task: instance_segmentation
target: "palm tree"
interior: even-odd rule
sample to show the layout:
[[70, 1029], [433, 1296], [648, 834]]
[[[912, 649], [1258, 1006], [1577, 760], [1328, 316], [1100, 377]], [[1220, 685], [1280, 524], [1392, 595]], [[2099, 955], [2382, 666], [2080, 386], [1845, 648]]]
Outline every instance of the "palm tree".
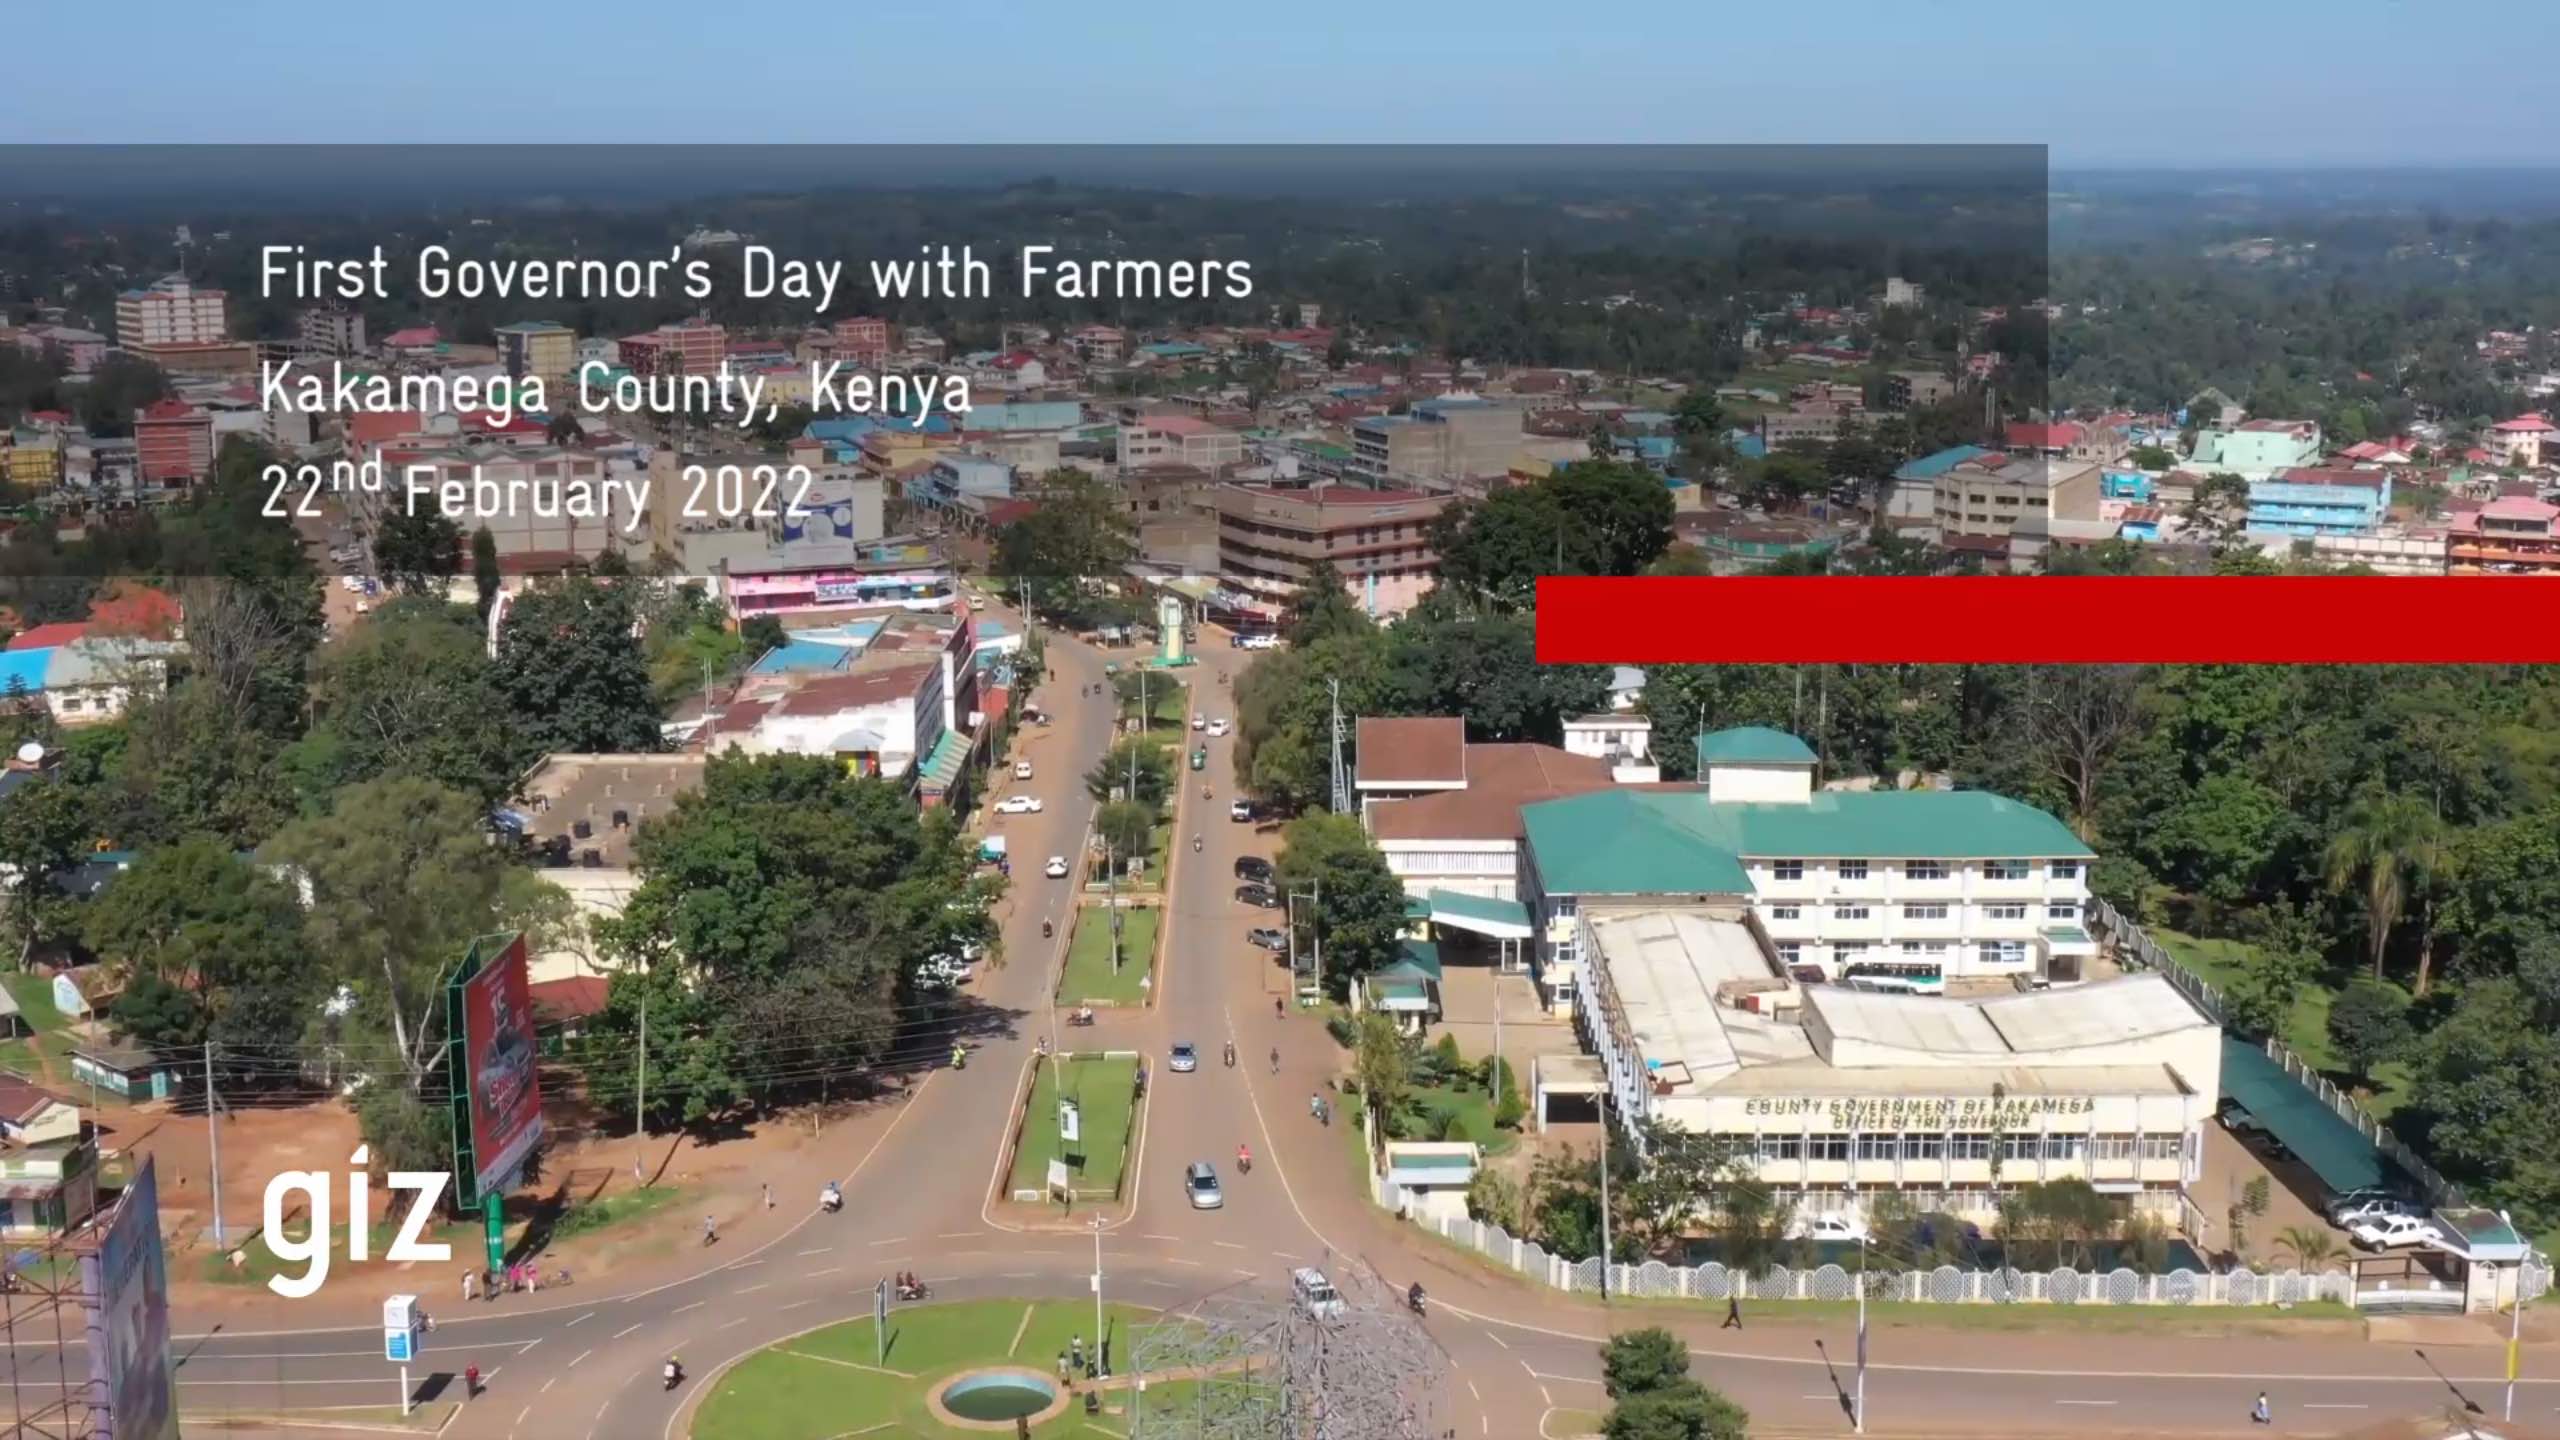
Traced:
[[2343, 829], [2331, 840], [2326, 853], [2326, 878], [2332, 893], [2343, 893], [2361, 877], [2372, 975], [2380, 979], [2390, 932], [2400, 919], [2407, 896], [2407, 877], [2416, 860], [2426, 851], [2438, 822], [2430, 809], [2413, 797], [2366, 791], [2351, 806]]
[[2341, 1246], [2328, 1230], [2314, 1226], [2291, 1226], [2279, 1232], [2276, 1243], [2278, 1249], [2291, 1255], [2299, 1269], [2309, 1273], [2318, 1273], [2328, 1268], [2341, 1254]]

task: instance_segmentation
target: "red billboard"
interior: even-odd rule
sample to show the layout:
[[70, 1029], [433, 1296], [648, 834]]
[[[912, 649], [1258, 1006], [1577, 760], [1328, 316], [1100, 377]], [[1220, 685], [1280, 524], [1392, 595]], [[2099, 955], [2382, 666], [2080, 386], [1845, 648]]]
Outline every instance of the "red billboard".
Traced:
[[464, 1047], [476, 1194], [495, 1194], [514, 1179], [543, 1133], [533, 1010], [530, 1001], [525, 938], [518, 933], [463, 986]]

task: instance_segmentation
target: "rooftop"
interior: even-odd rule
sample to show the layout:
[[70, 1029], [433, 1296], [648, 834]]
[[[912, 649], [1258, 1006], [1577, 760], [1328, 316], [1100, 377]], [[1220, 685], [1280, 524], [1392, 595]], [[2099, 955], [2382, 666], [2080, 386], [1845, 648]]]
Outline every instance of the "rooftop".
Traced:
[[1744, 726], [1700, 734], [1696, 742], [1697, 759], [1702, 769], [1709, 764], [1749, 765], [1792, 764], [1815, 764], [1818, 758], [1815, 752], [1799, 738], [1770, 727]]
[[[618, 867], [630, 863], [630, 838], [645, 820], [670, 812], [679, 796], [700, 789], [706, 760], [699, 754], [635, 754], [564, 753], [547, 756], [526, 775], [520, 788], [526, 797], [529, 840], [571, 833], [573, 849], [597, 849], [603, 864]], [[575, 822], [587, 821], [591, 836], [579, 840], [572, 832]], [[617, 827], [611, 822], [616, 811], [626, 816], [628, 827]]]
[[1356, 724], [1355, 738], [1358, 786], [1464, 785], [1468, 779], [1464, 720], [1453, 717], [1362, 718]]
[[1884, 859], [2090, 858], [2094, 853], [2054, 816], [2023, 803], [1983, 791], [1821, 791], [1803, 802], [1717, 802], [1692, 789], [1614, 787], [1526, 807], [1522, 818], [1534, 861], [1549, 894], [1750, 893], [1745, 858], [1857, 858]]
[[1466, 788], [1380, 802], [1369, 811], [1370, 832], [1380, 841], [1518, 839], [1522, 834], [1522, 807], [1609, 786], [1612, 780], [1610, 763], [1598, 757], [1575, 755], [1550, 745], [1505, 743], [1467, 745], [1463, 768]]
[[1813, 1058], [1812, 1044], [1802, 1028], [1716, 1003], [1720, 986], [1779, 979], [1747, 925], [1684, 911], [1640, 911], [1594, 917], [1591, 922], [1595, 945], [1636, 1046], [1657, 1078], [1675, 1087], [1709, 1088], [1749, 1066]]
[[2212, 1024], [2161, 975], [2136, 974], [2077, 987], [2013, 994], [1980, 1001], [1880, 993], [1828, 986], [1808, 987], [1804, 1003], [1835, 1043], [1845, 1040], [1922, 1054], [1939, 1064], [1955, 1057], [2020, 1060], [2060, 1052], [2143, 1040]]

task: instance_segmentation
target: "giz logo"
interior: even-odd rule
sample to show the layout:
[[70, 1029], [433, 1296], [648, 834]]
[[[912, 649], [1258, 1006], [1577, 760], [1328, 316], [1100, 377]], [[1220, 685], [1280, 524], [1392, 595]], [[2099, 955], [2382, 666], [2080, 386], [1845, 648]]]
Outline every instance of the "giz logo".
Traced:
[[[332, 1198], [328, 1171], [296, 1171], [277, 1174], [264, 1191], [262, 1240], [278, 1259], [307, 1266], [300, 1276], [273, 1275], [267, 1285], [285, 1298], [305, 1298], [316, 1292], [327, 1279], [331, 1257]], [[405, 1220], [382, 1258], [393, 1263], [448, 1262], [452, 1247], [442, 1243], [421, 1243], [419, 1239], [450, 1176], [443, 1172], [393, 1172], [386, 1178], [391, 1188], [415, 1193]], [[347, 1256], [356, 1263], [370, 1259], [368, 1147], [361, 1145], [350, 1157], [347, 1178]], [[311, 1222], [305, 1239], [294, 1240], [284, 1233], [292, 1195], [302, 1195]]]

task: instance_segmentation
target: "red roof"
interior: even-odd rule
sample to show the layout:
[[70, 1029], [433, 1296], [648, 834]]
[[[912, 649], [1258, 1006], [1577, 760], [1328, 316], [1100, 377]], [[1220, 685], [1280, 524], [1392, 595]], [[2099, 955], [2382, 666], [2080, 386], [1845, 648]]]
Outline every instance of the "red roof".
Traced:
[[144, 420], [155, 421], [185, 420], [196, 417], [201, 413], [183, 401], [171, 398], [156, 402], [145, 409], [139, 417]]
[[359, 411], [347, 417], [347, 431], [350, 441], [359, 449], [368, 449], [393, 439], [422, 433], [425, 421], [422, 413], [413, 411]]
[[168, 592], [131, 581], [115, 582], [91, 603], [91, 624], [102, 633], [157, 639], [172, 639], [184, 615], [178, 600]]
[[2079, 425], [2069, 422], [2042, 424], [2011, 422], [2005, 430], [2006, 443], [2011, 447], [2037, 449], [2066, 449], [2080, 438], [2081, 431]]
[[2496, 424], [2494, 430], [2505, 433], [2550, 433], [2555, 428], [2545, 417], [2537, 413], [2530, 413]]
[[439, 343], [440, 335], [435, 326], [409, 328], [396, 331], [385, 337], [382, 343], [392, 348], [411, 348], [430, 347]]
[[1014, 351], [1001, 356], [992, 362], [993, 367], [1002, 370], [1018, 370], [1028, 364], [1037, 362], [1037, 357], [1028, 351]]
[[9, 651], [24, 651], [56, 647], [81, 639], [90, 628], [86, 622], [59, 622], [34, 627], [11, 638], [5, 648]]
[[533, 983], [527, 989], [537, 1023], [557, 1023], [598, 1014], [606, 1010], [610, 982], [601, 976], [580, 976]]

